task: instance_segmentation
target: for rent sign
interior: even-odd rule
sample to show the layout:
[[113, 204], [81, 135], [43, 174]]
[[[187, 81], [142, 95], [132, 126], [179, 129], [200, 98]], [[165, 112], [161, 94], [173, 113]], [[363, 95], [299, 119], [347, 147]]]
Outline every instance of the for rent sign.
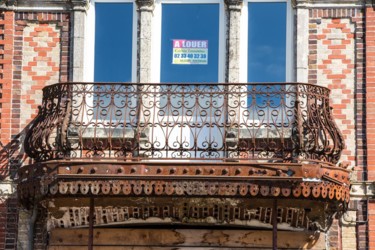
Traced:
[[172, 64], [208, 64], [208, 40], [191, 40], [173, 39], [173, 57]]

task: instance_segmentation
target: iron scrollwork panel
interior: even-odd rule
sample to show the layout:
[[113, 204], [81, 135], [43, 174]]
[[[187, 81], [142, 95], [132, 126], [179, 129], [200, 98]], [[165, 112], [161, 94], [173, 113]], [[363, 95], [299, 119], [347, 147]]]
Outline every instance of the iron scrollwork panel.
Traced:
[[136, 159], [170, 159], [249, 160], [271, 162], [322, 161], [335, 164], [343, 148], [343, 139], [333, 119], [329, 102], [329, 90], [315, 85], [290, 83], [276, 84], [170, 84], [94, 83], [62, 83], [44, 88], [43, 104], [27, 136], [27, 154], [39, 161], [61, 158], [84, 158], [88, 157]]

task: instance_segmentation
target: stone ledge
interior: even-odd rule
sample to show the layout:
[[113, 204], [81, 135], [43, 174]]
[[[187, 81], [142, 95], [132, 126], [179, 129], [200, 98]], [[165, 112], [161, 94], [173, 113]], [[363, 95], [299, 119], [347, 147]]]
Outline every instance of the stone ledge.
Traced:
[[48, 8], [55, 9], [55, 8], [68, 9], [75, 9], [73, 10], [80, 9], [80, 8], [84, 10], [86, 9], [90, 0], [0, 0], [0, 9], [13, 9], [22, 8], [22, 9], [26, 8], [32, 10], [38, 10], [42, 9], [44, 10], [48, 10]]
[[316, 6], [324, 5], [325, 7], [329, 7], [336, 8], [345, 7], [349, 5], [352, 6], [361, 7], [366, 5], [370, 5], [371, 7], [371, 4], [366, 4], [366, 2], [365, 1], [347, 0], [294, 0], [293, 2], [292, 0], [293, 6], [300, 7], [310, 7], [314, 8], [316, 4]]
[[375, 183], [371, 181], [365, 181], [361, 182], [353, 182], [351, 183], [351, 187], [350, 194], [351, 198], [372, 198], [375, 194]]

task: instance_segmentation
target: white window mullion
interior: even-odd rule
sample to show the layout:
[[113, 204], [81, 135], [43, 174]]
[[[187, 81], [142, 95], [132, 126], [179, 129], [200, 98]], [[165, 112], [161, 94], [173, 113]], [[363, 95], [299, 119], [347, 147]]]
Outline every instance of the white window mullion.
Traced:
[[291, 4], [291, 0], [287, 1], [287, 13], [286, 42], [286, 80], [287, 82], [291, 82], [295, 81], [294, 66], [294, 36], [294, 11]]

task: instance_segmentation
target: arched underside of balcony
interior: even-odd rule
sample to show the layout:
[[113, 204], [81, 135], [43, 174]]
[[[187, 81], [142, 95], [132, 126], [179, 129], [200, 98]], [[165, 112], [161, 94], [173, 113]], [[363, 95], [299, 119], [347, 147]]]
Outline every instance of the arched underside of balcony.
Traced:
[[[349, 172], [343, 168], [320, 164], [302, 164], [280, 163], [279, 164], [238, 162], [219, 163], [179, 162], [126, 162], [102, 161], [85, 162], [75, 161], [52, 161], [25, 166], [19, 173], [18, 197], [26, 207], [39, 202], [45, 204], [56, 203], [51, 210], [59, 208], [61, 213], [72, 215], [74, 208], [84, 214], [78, 216], [84, 218], [88, 208], [89, 199], [95, 199], [95, 211], [104, 210], [106, 214], [116, 211], [128, 211], [127, 219], [113, 221], [108, 224], [158, 224], [207, 225], [218, 224], [251, 228], [256, 227], [268, 228], [272, 227], [271, 221], [265, 222], [273, 208], [273, 202], [277, 201], [278, 213], [284, 213], [304, 221], [296, 224], [284, 222], [280, 219], [280, 229], [291, 230], [323, 230], [327, 228], [333, 215], [345, 211], [349, 198]], [[51, 223], [57, 227], [70, 227], [66, 222], [51, 217]], [[224, 211], [229, 217], [225, 220]], [[149, 204], [146, 209], [144, 204]], [[184, 215], [183, 211], [189, 213]]]

